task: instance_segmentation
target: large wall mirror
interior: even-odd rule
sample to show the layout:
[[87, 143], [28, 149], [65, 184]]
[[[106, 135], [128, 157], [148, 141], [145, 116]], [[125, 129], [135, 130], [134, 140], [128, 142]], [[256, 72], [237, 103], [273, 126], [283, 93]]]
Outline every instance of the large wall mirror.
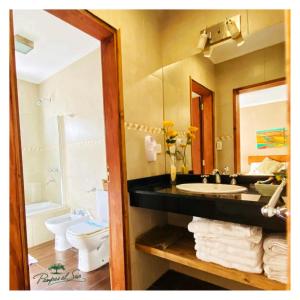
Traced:
[[[167, 17], [162, 41], [164, 50], [163, 57], [163, 65], [164, 119], [173, 121], [179, 134], [183, 132], [191, 125], [198, 128], [191, 146], [187, 148], [187, 168], [195, 174], [210, 174], [215, 167], [225, 174], [239, 173], [246, 174], [269, 174], [286, 167], [288, 150], [287, 105], [287, 92], [285, 84], [285, 42], [284, 11], [249, 11], [202, 11], [197, 20], [195, 12], [173, 12]], [[211, 46], [203, 51], [197, 47], [200, 31], [235, 15], [239, 15], [241, 22], [242, 40], [235, 40], [231, 38]], [[184, 14], [188, 14], [197, 26], [198, 31], [181, 23]], [[178, 37], [171, 34], [174, 30], [174, 25], [178, 31]], [[181, 163], [180, 159], [177, 163], [179, 171]], [[172, 24], [172, 28], [168, 29], [168, 24]], [[167, 163], [165, 171], [169, 171]], [[168, 45], [173, 51], [168, 51]], [[277, 168], [272, 164], [274, 160]]]

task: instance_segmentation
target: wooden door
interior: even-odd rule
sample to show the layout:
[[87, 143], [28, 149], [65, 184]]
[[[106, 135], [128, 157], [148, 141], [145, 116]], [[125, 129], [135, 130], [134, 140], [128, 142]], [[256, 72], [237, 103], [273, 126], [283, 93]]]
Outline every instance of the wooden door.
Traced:
[[10, 290], [30, 290], [27, 245], [25, 210], [25, 202], [23, 180], [22, 160], [21, 151], [21, 141], [20, 134], [18, 100], [16, 74], [15, 61], [13, 20], [12, 11], [10, 11], [10, 36], [9, 69], [10, 85], [9, 83], [10, 92], [9, 96], [10, 114], [10, 119], [9, 123], [10, 127], [10, 131], [9, 135], [10, 139], [9, 153], [10, 169], [10, 217], [10, 228], [9, 232], [10, 240]]
[[[191, 95], [191, 125], [197, 127], [196, 138], [192, 142], [192, 167], [194, 174], [207, 174], [211, 173], [214, 168], [214, 124], [213, 101], [213, 92], [208, 89], [194, 80], [190, 79]], [[192, 97], [195, 93], [200, 97]]]
[[192, 154], [192, 167], [194, 174], [201, 174], [202, 172], [202, 167], [201, 160], [202, 162], [201, 136], [201, 129], [202, 125], [201, 118], [201, 98], [199, 97], [193, 97], [191, 103], [191, 125], [196, 127], [199, 129], [195, 134], [196, 136], [195, 140], [193, 140], [191, 148]]
[[202, 147], [203, 167], [202, 171], [206, 174], [210, 174], [214, 168], [214, 132], [213, 127], [214, 129], [213, 122], [213, 97], [212, 93], [209, 94], [202, 97], [202, 124], [201, 128], [202, 136]]

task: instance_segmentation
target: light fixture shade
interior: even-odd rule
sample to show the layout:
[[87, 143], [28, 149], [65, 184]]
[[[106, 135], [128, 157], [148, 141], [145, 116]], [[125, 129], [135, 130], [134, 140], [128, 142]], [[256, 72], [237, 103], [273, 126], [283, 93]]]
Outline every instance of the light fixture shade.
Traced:
[[244, 44], [245, 41], [242, 35], [241, 34], [235, 39], [234, 39], [237, 43], [237, 45], [238, 47]]
[[226, 21], [226, 27], [228, 31], [229, 31], [232, 38], [234, 39], [238, 37], [241, 33], [234, 20], [228, 19]]
[[206, 45], [208, 39], [208, 35], [207, 35], [206, 31], [205, 31], [201, 33], [200, 36], [197, 47], [198, 48], [202, 51], [203, 51]]
[[240, 30], [236, 24], [234, 20], [230, 19], [227, 19], [225, 23], [226, 25], [226, 27], [230, 34], [232, 38], [233, 39], [237, 42], [237, 46], [242, 46], [240, 45], [244, 44], [244, 40], [243, 38]]
[[203, 53], [203, 56], [209, 58], [211, 57], [213, 50], [213, 48], [209, 46], [209, 47], [206, 48]]
[[34, 47], [34, 43], [30, 40], [24, 37], [17, 34], [16, 36], [15, 34], [15, 50], [23, 54], [26, 54], [30, 52]]

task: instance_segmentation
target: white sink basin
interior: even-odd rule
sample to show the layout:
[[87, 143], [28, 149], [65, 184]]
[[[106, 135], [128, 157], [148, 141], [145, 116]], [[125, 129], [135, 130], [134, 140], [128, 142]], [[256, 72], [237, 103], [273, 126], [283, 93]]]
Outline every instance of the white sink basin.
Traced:
[[225, 184], [218, 184], [206, 183], [208, 184], [202, 183], [186, 183], [188, 184], [184, 184], [176, 185], [176, 188], [180, 190], [198, 193], [210, 194], [229, 193], [235, 193], [242, 192], [247, 190], [247, 188], [242, 186]]

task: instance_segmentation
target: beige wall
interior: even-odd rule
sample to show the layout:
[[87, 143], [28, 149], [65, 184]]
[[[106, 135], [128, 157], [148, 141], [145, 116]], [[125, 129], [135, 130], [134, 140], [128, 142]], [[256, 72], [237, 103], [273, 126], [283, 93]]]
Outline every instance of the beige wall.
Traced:
[[275, 128], [287, 128], [287, 101], [279, 101], [281, 102], [270, 103], [262, 105], [240, 108], [240, 137], [241, 165], [241, 169], [242, 173], [246, 173], [249, 171], [248, 162], [248, 155], [287, 155], [288, 151], [287, 147], [272, 148], [262, 149], [257, 149], [256, 144], [256, 130], [263, 130]]
[[[190, 125], [190, 77], [201, 84], [213, 91], [215, 90], [215, 65], [200, 54], [198, 54], [179, 61], [177, 62], [163, 67], [164, 101], [164, 115], [166, 120], [172, 120], [175, 124], [175, 128], [179, 131], [185, 131]], [[191, 170], [191, 148], [188, 146], [187, 161], [187, 165]], [[166, 170], [169, 171], [169, 164], [167, 164]], [[180, 171], [180, 163], [178, 163], [178, 168]]]
[[183, 59], [199, 52], [199, 49], [196, 49], [200, 30], [220, 22], [229, 16], [233, 16], [237, 14], [241, 15], [242, 20], [248, 20], [248, 27], [246, 22], [242, 22], [242, 33], [244, 37], [255, 32], [272, 25], [284, 22], [284, 10], [199, 10], [173, 10], [167, 12], [164, 16], [163, 20], [162, 37], [162, 54], [163, 64], [167, 65]]
[[39, 98], [38, 85], [28, 82], [19, 79], [17, 82], [18, 87], [19, 109], [22, 150], [23, 166], [24, 184], [25, 198], [26, 204], [33, 202], [45, 201], [46, 199], [44, 192], [44, 151], [42, 135], [41, 118], [42, 118], [40, 106], [36, 105]]
[[[128, 122], [135, 122], [155, 127], [161, 127], [163, 119], [163, 105], [161, 45], [160, 38], [160, 15], [154, 11], [116, 10], [91, 10], [95, 15], [121, 31], [121, 40], [124, 102], [125, 120]], [[132, 289], [145, 289], [161, 275], [168, 267], [168, 262], [149, 255], [147, 255], [135, 250], [135, 240], [138, 235], [157, 225], [166, 222], [166, 214], [150, 210], [129, 207], [130, 244], [131, 252]], [[131, 130], [126, 130], [126, 147], [127, 175], [129, 179], [161, 174], [165, 173], [165, 155], [159, 155], [157, 162], [149, 163], [145, 160], [144, 141], [145, 133]], [[162, 135], [154, 135], [158, 142], [163, 143]]]
[[225, 136], [229, 136], [228, 139], [223, 140], [223, 148], [221, 151], [217, 151], [216, 159], [218, 168], [222, 170], [225, 166], [229, 166], [231, 173], [234, 169], [234, 163], [233, 126], [233, 89], [270, 80], [280, 78], [285, 76], [285, 63], [284, 44], [280, 43], [271, 47], [266, 48], [216, 65], [216, 86], [215, 125], [216, 123], [215, 130], [216, 137]]

